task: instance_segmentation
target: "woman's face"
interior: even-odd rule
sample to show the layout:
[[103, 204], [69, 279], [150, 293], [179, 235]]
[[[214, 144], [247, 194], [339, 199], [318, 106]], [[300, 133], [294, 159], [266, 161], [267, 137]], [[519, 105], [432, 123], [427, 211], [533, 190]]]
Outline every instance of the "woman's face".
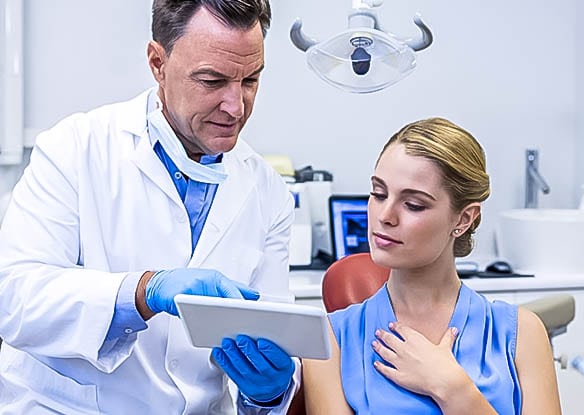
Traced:
[[415, 269], [431, 266], [438, 261], [454, 261], [452, 232], [456, 227], [459, 216], [451, 208], [449, 195], [443, 185], [441, 171], [433, 162], [423, 157], [406, 155], [404, 146], [400, 144], [391, 144], [380, 158], [372, 179], [372, 188], [368, 206], [368, 232], [371, 254], [375, 262], [382, 266], [394, 269]]

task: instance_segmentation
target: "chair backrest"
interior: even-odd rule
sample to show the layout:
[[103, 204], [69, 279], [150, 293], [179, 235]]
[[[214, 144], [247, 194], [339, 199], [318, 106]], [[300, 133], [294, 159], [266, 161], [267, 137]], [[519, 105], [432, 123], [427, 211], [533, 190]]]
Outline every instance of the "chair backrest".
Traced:
[[327, 269], [324, 275], [322, 283], [322, 297], [325, 308], [329, 312], [345, 308], [349, 305], [361, 302], [375, 294], [387, 280], [389, 278], [390, 270], [382, 267], [373, 262], [369, 253], [358, 253], [347, 256], [336, 261]]
[[[322, 297], [326, 310], [330, 312], [344, 308], [351, 304], [361, 302], [376, 293], [387, 280], [389, 275], [389, 269], [383, 268], [373, 263], [369, 253], [356, 253], [336, 261], [326, 270], [322, 282]], [[287, 415], [305, 415], [305, 403], [302, 385], [288, 410]]]

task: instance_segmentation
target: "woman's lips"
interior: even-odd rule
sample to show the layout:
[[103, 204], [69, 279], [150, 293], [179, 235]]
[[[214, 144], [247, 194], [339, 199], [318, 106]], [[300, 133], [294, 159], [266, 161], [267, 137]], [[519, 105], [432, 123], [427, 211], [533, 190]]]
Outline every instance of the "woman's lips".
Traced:
[[377, 247], [381, 248], [385, 248], [396, 245], [400, 245], [404, 243], [403, 242], [398, 240], [396, 240], [386, 235], [375, 233], [373, 233], [374, 239], [374, 241]]

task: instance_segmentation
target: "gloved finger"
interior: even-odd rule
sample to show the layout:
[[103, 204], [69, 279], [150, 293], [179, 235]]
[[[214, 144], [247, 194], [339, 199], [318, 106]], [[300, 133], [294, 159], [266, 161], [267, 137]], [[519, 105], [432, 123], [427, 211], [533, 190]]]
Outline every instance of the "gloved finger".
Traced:
[[238, 385], [244, 378], [241, 374], [233, 364], [229, 358], [222, 349], [218, 347], [214, 347], [212, 350], [211, 355], [212, 358], [215, 362], [227, 375], [230, 378]]
[[257, 373], [256, 369], [252, 364], [242, 352], [234, 340], [230, 338], [225, 338], [222, 340], [222, 344], [221, 348], [226, 356], [230, 361], [235, 368], [241, 375], [245, 377], [253, 375]]
[[241, 351], [255, 368], [258, 372], [264, 375], [271, 375], [274, 371], [274, 367], [270, 363], [259, 350], [255, 341], [255, 340], [245, 335], [238, 335], [236, 338], [236, 343]]
[[240, 291], [235, 283], [227, 278], [220, 275], [216, 283], [216, 287], [217, 291], [219, 297], [233, 298], [238, 299], [244, 299]]
[[254, 301], [259, 299], [260, 295], [258, 291], [242, 283], [236, 281], [232, 281], [236, 286], [242, 295], [246, 300], [254, 300]]
[[276, 368], [280, 370], [289, 369], [293, 364], [290, 356], [275, 343], [267, 339], [259, 338], [257, 341], [257, 345], [258, 349], [272, 365]]

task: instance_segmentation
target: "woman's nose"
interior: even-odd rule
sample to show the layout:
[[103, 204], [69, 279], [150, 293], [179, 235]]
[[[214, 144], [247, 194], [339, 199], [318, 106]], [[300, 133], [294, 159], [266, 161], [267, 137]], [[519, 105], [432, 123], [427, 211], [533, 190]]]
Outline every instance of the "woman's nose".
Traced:
[[391, 201], [387, 200], [380, 209], [378, 219], [381, 222], [388, 225], [395, 226], [399, 223], [397, 211], [395, 204]]

